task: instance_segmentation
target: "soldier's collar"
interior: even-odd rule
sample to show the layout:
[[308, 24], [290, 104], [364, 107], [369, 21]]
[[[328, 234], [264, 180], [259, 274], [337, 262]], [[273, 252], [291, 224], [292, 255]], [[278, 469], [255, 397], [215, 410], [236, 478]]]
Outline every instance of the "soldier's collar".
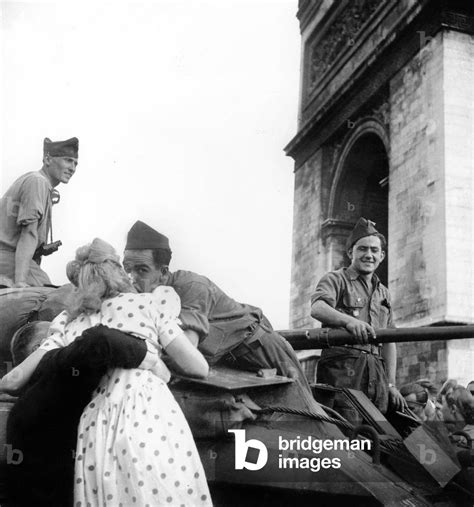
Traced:
[[[350, 280], [354, 281], [359, 278], [360, 274], [351, 266], [350, 266], [346, 268], [346, 273]], [[377, 274], [375, 272], [372, 276], [372, 283], [374, 287], [378, 287], [379, 283], [380, 285], [380, 280]]]
[[346, 268], [346, 273], [350, 280], [353, 281], [355, 280], [359, 277], [359, 273], [351, 266], [347, 267], [349, 268]]

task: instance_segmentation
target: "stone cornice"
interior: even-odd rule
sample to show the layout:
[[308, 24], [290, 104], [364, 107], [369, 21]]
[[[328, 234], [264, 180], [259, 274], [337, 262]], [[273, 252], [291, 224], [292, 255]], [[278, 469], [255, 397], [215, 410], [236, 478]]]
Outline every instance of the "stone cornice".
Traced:
[[441, 19], [442, 28], [446, 28], [468, 33], [474, 34], [474, 17], [471, 13], [467, 13], [457, 12], [447, 9], [442, 12]]
[[[318, 93], [307, 103], [302, 102], [305, 109], [302, 116], [302, 122], [296, 135], [285, 148], [285, 152], [296, 160], [296, 167], [303, 162], [349, 118], [381, 87], [407, 62], [420, 50], [420, 41], [422, 36], [427, 40], [442, 28], [461, 29], [469, 32], [472, 22], [472, 17], [469, 12], [457, 13], [452, 12], [453, 4], [446, 4], [441, 0], [421, 0], [417, 2], [402, 2], [397, 5], [411, 5], [411, 9], [405, 9], [389, 27], [380, 25], [384, 15], [388, 15], [391, 11], [388, 7], [383, 11], [374, 11], [373, 26], [366, 26], [358, 44], [371, 43], [372, 47], [365, 50], [364, 58], [359, 54], [357, 65], [352, 71], [341, 76], [341, 68], [345, 65], [354, 65], [356, 59], [353, 52], [359, 50], [355, 47], [348, 51], [350, 58], [344, 58], [347, 54], [340, 57], [333, 68], [329, 69], [325, 79], [325, 90], [318, 86]], [[368, 36], [375, 30], [385, 35], [374, 44], [374, 38]], [[338, 78], [341, 83], [338, 89], [335, 83]], [[307, 139], [312, 139], [308, 147]]]
[[349, 232], [354, 228], [355, 222], [349, 222], [342, 220], [331, 218], [324, 221], [321, 225], [322, 238], [324, 242], [330, 237], [338, 236], [346, 238]]
[[324, 0], [300, 0], [298, 8], [297, 17], [300, 23], [300, 31], [303, 32], [313, 18], [316, 12], [320, 7]]

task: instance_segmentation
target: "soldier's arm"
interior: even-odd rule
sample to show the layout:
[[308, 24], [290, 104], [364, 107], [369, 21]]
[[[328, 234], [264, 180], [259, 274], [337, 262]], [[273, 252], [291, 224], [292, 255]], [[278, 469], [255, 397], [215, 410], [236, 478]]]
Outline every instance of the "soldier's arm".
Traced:
[[[396, 387], [397, 350], [396, 343], [384, 343], [382, 349], [382, 356], [385, 361], [386, 369], [389, 385], [389, 401], [391, 406], [396, 410], [400, 411], [407, 407], [406, 400], [400, 393]], [[387, 322], [387, 328], [395, 328], [392, 311], [390, 306], [388, 321]], [[387, 301], [391, 300], [389, 294], [387, 294]]]
[[348, 324], [355, 320], [354, 318], [333, 308], [329, 304], [322, 300], [317, 300], [312, 304], [311, 309], [311, 316], [316, 319], [320, 321], [322, 324], [337, 327], [344, 327]]
[[382, 355], [385, 361], [386, 369], [389, 383], [395, 385], [396, 379], [395, 377], [396, 373], [397, 358], [396, 345], [395, 343], [384, 343], [382, 350]]
[[16, 247], [15, 260], [15, 284], [18, 286], [25, 286], [29, 271], [29, 264], [32, 259], [38, 243], [38, 223], [45, 217], [49, 200], [50, 184], [43, 178], [32, 175], [24, 181], [19, 197], [18, 206], [17, 225], [21, 227], [20, 237]]
[[27, 286], [26, 282], [30, 268], [30, 264], [37, 246], [38, 239], [37, 222], [33, 222], [21, 227], [20, 237], [17, 244], [15, 255], [15, 286], [20, 287]]
[[391, 407], [400, 411], [407, 407], [406, 401], [395, 386], [396, 376], [397, 355], [396, 344], [394, 343], [384, 343], [382, 350], [382, 357], [384, 358], [385, 362], [389, 385], [389, 400]]
[[311, 316], [327, 326], [342, 327], [344, 328], [357, 338], [359, 343], [366, 344], [369, 342], [369, 337], [376, 337], [375, 329], [367, 323], [350, 316], [331, 307], [324, 301], [320, 300], [315, 302], [312, 306], [311, 311]]
[[375, 338], [375, 330], [368, 324], [340, 311], [336, 310], [337, 303], [342, 296], [343, 288], [340, 282], [340, 278], [334, 273], [329, 273], [321, 279], [316, 288], [315, 292], [311, 297], [311, 316], [321, 322], [323, 326], [342, 327], [348, 330], [352, 335], [356, 337], [359, 343], [364, 344], [368, 343], [370, 335]]
[[105, 326], [99, 325], [86, 330], [74, 342], [58, 351], [55, 360], [55, 367], [69, 375], [72, 367], [78, 370], [105, 371], [109, 368], [138, 368], [147, 354], [147, 347], [145, 341]]
[[181, 327], [189, 341], [196, 346], [209, 334], [209, 321], [208, 319], [212, 302], [212, 294], [210, 289], [205, 284], [198, 282], [191, 282], [175, 287], [181, 301], [181, 311], [179, 317], [181, 323]]

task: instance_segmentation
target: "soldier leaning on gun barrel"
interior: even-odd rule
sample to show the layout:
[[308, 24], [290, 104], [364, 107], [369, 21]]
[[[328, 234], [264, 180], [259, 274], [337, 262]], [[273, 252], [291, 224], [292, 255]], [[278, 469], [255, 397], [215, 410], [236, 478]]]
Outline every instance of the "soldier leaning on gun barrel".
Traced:
[[[389, 407], [400, 410], [406, 403], [395, 386], [396, 364], [397, 360], [395, 343], [388, 343], [381, 346], [369, 343], [376, 335], [376, 329], [380, 329], [393, 327], [392, 314], [389, 291], [380, 281], [375, 272], [385, 257], [386, 243], [385, 237], [375, 229], [374, 223], [361, 217], [347, 240], [347, 253], [351, 261], [350, 266], [329, 273], [323, 276], [311, 298], [311, 315], [326, 327], [343, 327], [358, 339], [359, 344], [324, 349], [318, 364], [317, 381], [337, 387], [357, 389], [365, 393], [374, 404], [382, 413], [386, 413]], [[333, 407], [349, 420], [359, 423], [359, 415], [342, 394], [336, 394]]]
[[43, 141], [43, 165], [40, 171], [27, 172], [15, 181], [0, 200], [0, 285], [19, 287], [52, 285], [49, 277], [40, 267], [41, 257], [55, 252], [62, 243], [59, 241], [54, 242], [52, 236], [52, 205], [59, 201], [59, 194], [55, 188], [59, 183], [67, 184], [76, 171], [78, 160], [78, 139], [74, 137], [68, 140], [54, 142], [47, 138]]

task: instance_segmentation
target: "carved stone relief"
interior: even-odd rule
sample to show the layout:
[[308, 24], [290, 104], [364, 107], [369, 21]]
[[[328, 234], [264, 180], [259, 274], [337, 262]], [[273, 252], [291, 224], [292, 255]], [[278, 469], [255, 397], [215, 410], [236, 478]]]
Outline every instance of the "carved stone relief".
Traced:
[[363, 25], [371, 16], [386, 1], [374, 0], [354, 0], [349, 2], [345, 8], [339, 13], [327, 31], [320, 37], [312, 43], [309, 49], [309, 67], [307, 87], [307, 94], [309, 95], [328, 69], [334, 62], [339, 54], [346, 48], [354, 44], [357, 37]]

